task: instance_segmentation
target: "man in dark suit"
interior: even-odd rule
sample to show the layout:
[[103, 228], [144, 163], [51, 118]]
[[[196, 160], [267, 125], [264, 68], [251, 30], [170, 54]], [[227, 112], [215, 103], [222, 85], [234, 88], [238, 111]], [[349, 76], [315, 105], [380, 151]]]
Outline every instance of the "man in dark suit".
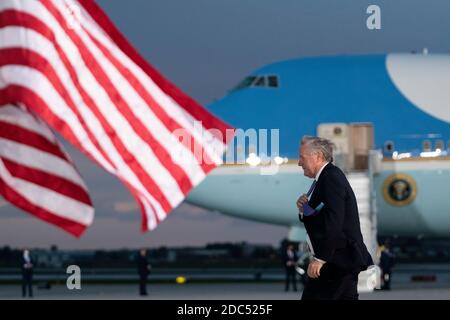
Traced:
[[289, 244], [283, 256], [283, 260], [285, 268], [286, 274], [285, 289], [286, 293], [289, 289], [291, 281], [292, 282], [294, 291], [297, 291], [296, 266], [298, 258], [297, 254], [294, 249], [294, 246], [291, 244]]
[[395, 257], [393, 253], [391, 252], [390, 247], [390, 242], [386, 241], [384, 245], [384, 249], [381, 252], [380, 261], [379, 265], [381, 270], [381, 278], [382, 282], [381, 289], [384, 290], [390, 290], [391, 288], [390, 286], [392, 274], [392, 268], [394, 267], [395, 261]]
[[22, 297], [26, 297], [28, 290], [28, 295], [29, 297], [33, 297], [32, 285], [33, 271], [33, 261], [31, 257], [30, 252], [28, 249], [24, 249], [23, 254], [21, 259], [22, 281]]
[[151, 266], [148, 262], [146, 255], [146, 251], [145, 249], [141, 249], [138, 256], [137, 261], [138, 270], [139, 278], [139, 283], [140, 295], [142, 296], [146, 296], [147, 294], [146, 286], [147, 282], [147, 278], [151, 270]]
[[337, 167], [332, 164], [332, 143], [328, 140], [317, 137], [304, 137], [301, 142], [298, 166], [303, 168], [305, 176], [315, 179], [308, 193], [301, 196], [297, 201], [300, 221], [304, 223], [307, 233], [307, 239], [314, 257], [313, 261], [309, 265], [307, 273], [309, 278], [303, 292], [302, 300], [335, 300], [358, 300], [357, 286], [359, 273], [374, 263], [364, 243], [360, 227], [359, 215], [355, 195], [343, 172]]

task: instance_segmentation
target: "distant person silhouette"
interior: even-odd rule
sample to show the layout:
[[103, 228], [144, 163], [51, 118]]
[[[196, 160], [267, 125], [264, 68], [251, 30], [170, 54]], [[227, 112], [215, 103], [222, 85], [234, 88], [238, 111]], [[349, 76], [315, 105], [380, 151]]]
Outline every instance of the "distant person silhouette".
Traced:
[[391, 289], [391, 285], [392, 269], [395, 263], [395, 257], [393, 253], [391, 252], [390, 247], [390, 242], [387, 241], [384, 245], [384, 247], [381, 252], [380, 260], [381, 278], [382, 286], [381, 284], [381, 289], [384, 290], [389, 290]]
[[149, 275], [151, 270], [151, 266], [148, 262], [145, 249], [141, 249], [138, 256], [137, 261], [138, 270], [139, 278], [139, 285], [140, 295], [142, 296], [146, 296], [147, 294], [146, 286], [147, 282], [148, 275]]
[[22, 279], [22, 296], [25, 298], [28, 290], [28, 295], [29, 297], [33, 297], [32, 287], [33, 267], [33, 262], [31, 257], [30, 252], [28, 249], [24, 249], [23, 254], [21, 259]]
[[285, 287], [285, 292], [289, 291], [290, 283], [294, 284], [293, 285], [293, 290], [297, 292], [296, 265], [298, 258], [297, 254], [294, 250], [294, 246], [292, 245], [288, 245], [285, 253], [284, 254], [284, 260], [283, 258], [285, 269], [286, 274]]

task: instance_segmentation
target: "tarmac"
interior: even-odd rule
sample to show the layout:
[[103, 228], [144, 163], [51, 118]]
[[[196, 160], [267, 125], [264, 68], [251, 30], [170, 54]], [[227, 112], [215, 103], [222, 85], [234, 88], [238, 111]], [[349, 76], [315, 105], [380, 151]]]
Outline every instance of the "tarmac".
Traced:
[[[138, 296], [138, 285], [124, 284], [90, 284], [82, 285], [81, 289], [69, 290], [66, 286], [60, 285], [53, 286], [49, 289], [39, 289], [35, 287], [33, 299], [56, 300], [71, 300], [75, 299], [92, 300], [129, 300], [139, 299], [162, 300], [299, 300], [301, 296], [301, 285], [298, 292], [285, 292], [283, 283], [275, 283], [234, 283], [202, 284], [196, 283], [174, 284], [151, 284], [147, 285], [148, 296], [142, 297]], [[438, 288], [424, 285], [417, 287], [393, 289], [389, 291], [376, 291], [368, 293], [360, 293], [360, 300], [450, 300], [450, 288]], [[0, 285], [0, 300], [22, 299], [20, 285]]]

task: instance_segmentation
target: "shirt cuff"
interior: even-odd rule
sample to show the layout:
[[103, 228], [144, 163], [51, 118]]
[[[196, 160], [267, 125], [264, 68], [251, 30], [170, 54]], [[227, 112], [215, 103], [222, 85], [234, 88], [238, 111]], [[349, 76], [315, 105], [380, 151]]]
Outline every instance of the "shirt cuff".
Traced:
[[316, 258], [315, 256], [314, 259], [315, 260], [323, 264], [327, 263], [326, 262], [326, 261]]

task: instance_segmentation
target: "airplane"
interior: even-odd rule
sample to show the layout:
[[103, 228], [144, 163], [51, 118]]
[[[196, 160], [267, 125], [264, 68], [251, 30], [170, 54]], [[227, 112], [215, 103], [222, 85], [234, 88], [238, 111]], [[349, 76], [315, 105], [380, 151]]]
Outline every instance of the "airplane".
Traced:
[[[188, 203], [236, 217], [289, 227], [288, 239], [303, 242], [306, 233], [298, 219], [297, 198], [308, 190], [312, 181], [304, 176], [301, 168], [297, 165], [299, 142], [303, 135], [322, 135], [336, 143], [336, 161], [340, 157], [342, 166], [349, 165], [348, 176], [357, 196], [360, 211], [376, 211], [376, 228], [379, 236], [414, 236], [433, 237], [450, 236], [450, 55], [425, 53], [395, 53], [371, 55], [348, 55], [300, 58], [272, 63], [253, 72], [222, 98], [207, 106], [211, 112], [236, 128], [247, 129], [278, 128], [279, 142], [275, 174], [262, 174], [261, 169], [267, 166], [259, 160], [268, 155], [247, 147], [240, 150], [247, 160], [243, 163], [221, 165], [187, 196]], [[362, 146], [362, 150], [351, 150], [355, 145]], [[375, 169], [369, 170], [372, 157]], [[363, 179], [371, 172], [369, 182]]]

